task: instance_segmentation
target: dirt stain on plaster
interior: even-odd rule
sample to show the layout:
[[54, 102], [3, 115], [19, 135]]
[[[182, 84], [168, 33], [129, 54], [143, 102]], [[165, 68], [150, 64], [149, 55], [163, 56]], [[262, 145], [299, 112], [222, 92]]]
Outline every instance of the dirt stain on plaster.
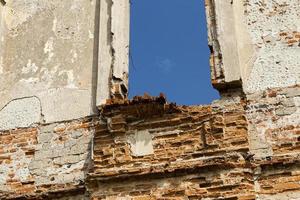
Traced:
[[0, 0], [0, 2], [4, 7], [6, 5], [6, 1], [4, 0]]

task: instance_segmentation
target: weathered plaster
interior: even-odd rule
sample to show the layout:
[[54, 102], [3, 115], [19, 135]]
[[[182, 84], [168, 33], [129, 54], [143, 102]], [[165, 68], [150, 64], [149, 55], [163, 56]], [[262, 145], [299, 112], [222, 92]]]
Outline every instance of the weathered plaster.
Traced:
[[[97, 105], [101, 105], [105, 104], [107, 99], [114, 98], [126, 98], [128, 90], [128, 71], [129, 49], [129, 23], [130, 9], [128, 0], [109, 0], [100, 2], [100, 15], [99, 26], [100, 30], [98, 60], [98, 75], [97, 101]], [[107, 35], [106, 38], [102, 36]], [[107, 87], [108, 84], [111, 87]]]
[[91, 105], [86, 102], [90, 101], [91, 94], [89, 90], [83, 90], [64, 88], [54, 88], [40, 93], [40, 97], [42, 104], [44, 118], [44, 122], [63, 121], [67, 119], [77, 119], [81, 117], [90, 115], [91, 111]]
[[78, 0], [74, 1], [46, 0], [18, 1], [12, 0], [0, 6], [0, 15], [1, 25], [0, 34], [1, 38], [0, 43], [0, 109], [12, 100], [34, 95], [40, 99], [43, 112], [43, 120], [34, 123], [43, 122], [48, 123], [74, 119], [92, 115], [97, 112], [96, 106], [105, 103], [107, 99], [117, 96], [123, 98], [127, 96], [128, 61], [129, 27], [129, 0], [115, 1], [111, 0], [107, 1], [91, 0], [92, 1]]
[[[110, 84], [112, 60], [112, 51], [111, 44], [112, 40], [111, 35], [111, 10], [112, 2], [110, 1], [100, 1], [100, 6], [101, 10], [99, 12], [101, 13], [99, 17], [100, 17], [99, 22], [99, 48], [98, 55], [99, 59], [97, 59], [98, 69], [98, 74], [101, 76], [98, 76], [97, 85], [98, 85], [97, 90], [97, 103], [100, 104], [105, 104], [107, 99], [111, 98], [110, 97], [110, 88], [105, 86]], [[102, 37], [105, 36], [107, 37]]]
[[[35, 178], [35, 184], [38, 186], [48, 184], [62, 184], [76, 182], [84, 179], [84, 172], [83, 168], [86, 167], [86, 163], [89, 158], [89, 153], [91, 146], [91, 142], [92, 132], [88, 130], [84, 130], [79, 128], [75, 130], [64, 130], [64, 129], [71, 124], [53, 124], [42, 127], [40, 127], [37, 137], [37, 145], [35, 154], [29, 165], [29, 171]], [[58, 130], [63, 130], [63, 132], [57, 131]]]
[[[43, 114], [46, 123], [63, 120], [68, 120], [93, 114], [91, 106], [91, 84], [93, 52], [93, 41], [89, 36], [89, 31], [94, 32], [94, 12], [95, 1], [86, 1], [82, 0], [72, 1], [56, 1], [58, 0], [46, 1], [35, 0], [30, 2], [18, 1], [7, 1], [7, 3], [2, 9], [2, 13], [4, 25], [1, 36], [5, 38], [1, 43], [2, 50], [0, 55], [3, 59], [2, 72], [3, 78], [0, 79], [1, 91], [0, 108], [9, 101], [26, 96], [37, 96], [41, 100], [41, 104], [45, 111]], [[69, 107], [65, 104], [74, 105], [74, 107]]]
[[300, 80], [299, 62], [300, 36], [299, 29], [300, 25], [299, 14], [299, 2], [296, 0], [288, 1], [279, 0], [265, 1], [249, 0], [245, 1], [219, 0], [207, 0], [207, 16], [209, 31], [209, 40], [212, 50], [212, 61], [211, 63], [213, 84], [218, 88], [223, 88], [239, 81], [246, 94], [262, 91], [270, 88], [287, 87], [299, 84]]
[[216, 17], [218, 28], [217, 27], [218, 33], [220, 46], [220, 50], [222, 54], [222, 63], [224, 70], [225, 82], [230, 82], [241, 79], [241, 76], [239, 66], [236, 35], [237, 35], [235, 28], [235, 14], [233, 9], [233, 5], [227, 0], [222, 0], [215, 3], [215, 9]]
[[[70, 122], [54, 123], [46, 125], [42, 125], [32, 128], [24, 128], [16, 130], [4, 131], [0, 131], [0, 199], [3, 199], [2, 194], [7, 192], [7, 194], [14, 193], [21, 195], [27, 195], [33, 192], [41, 193], [44, 187], [48, 189], [48, 185], [58, 185], [61, 191], [63, 185], [77, 185], [84, 180], [87, 168], [90, 162], [91, 142], [94, 131], [94, 126], [89, 117], [84, 119], [76, 120]], [[55, 187], [49, 190], [55, 190]]]
[[257, 48], [256, 58], [252, 68], [244, 82], [244, 88], [247, 93], [264, 90], [268, 88], [281, 87], [286, 87], [296, 85], [300, 83], [300, 31], [300, 16], [299, 12], [300, 6], [299, 1], [295, 0], [286, 1], [280, 0], [265, 1], [264, 3], [259, 4], [254, 0], [249, 0], [245, 5], [245, 13], [244, 20], [248, 27], [248, 31], [251, 36], [252, 44]]
[[31, 126], [32, 124], [40, 122], [42, 115], [41, 104], [40, 100], [36, 97], [26, 97], [19, 99], [15, 99], [10, 102], [2, 108], [0, 110], [0, 130], [6, 129], [10, 129]]

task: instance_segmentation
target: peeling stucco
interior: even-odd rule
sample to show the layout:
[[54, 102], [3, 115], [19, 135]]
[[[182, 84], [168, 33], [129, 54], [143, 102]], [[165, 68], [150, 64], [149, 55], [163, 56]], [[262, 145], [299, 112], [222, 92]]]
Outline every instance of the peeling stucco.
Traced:
[[212, 60], [211, 64], [212, 72], [212, 79], [213, 83], [216, 88], [223, 88], [237, 82], [241, 83], [240, 85], [247, 94], [258, 92], [269, 88], [288, 87], [299, 84], [300, 80], [299, 62], [300, 48], [300, 37], [299, 2], [295, 0], [291, 1], [277, 0], [264, 1], [250, 0], [243, 1], [221, 0], [206, 0], [207, 12], [207, 17], [209, 33], [209, 41], [212, 51]]
[[[39, 98], [44, 112], [44, 123], [48, 123], [74, 119], [92, 115], [97, 112], [96, 106], [103, 104], [108, 99], [118, 95], [122, 98], [127, 97], [127, 92], [128, 72], [129, 17], [129, 0], [116, 1], [110, 0], [106, 1], [90, 0], [92, 1], [78, 0], [74, 1], [46, 0], [21, 1], [11, 0], [4, 5], [0, 7], [1, 34], [0, 49], [0, 108], [11, 101], [29, 96], [35, 96]], [[104, 9], [106, 3], [108, 11]]]
[[[130, 9], [128, 0], [110, 0], [106, 1], [100, 1], [100, 15], [99, 26], [100, 30], [99, 32], [100, 36], [107, 32], [110, 34], [106, 37], [99, 37], [99, 49], [98, 54], [99, 58], [98, 67], [98, 74], [102, 76], [98, 76], [97, 101], [99, 105], [105, 104], [107, 99], [114, 98], [126, 98], [128, 91], [128, 73], [129, 39], [129, 21]], [[106, 87], [107, 84], [111, 87]]]

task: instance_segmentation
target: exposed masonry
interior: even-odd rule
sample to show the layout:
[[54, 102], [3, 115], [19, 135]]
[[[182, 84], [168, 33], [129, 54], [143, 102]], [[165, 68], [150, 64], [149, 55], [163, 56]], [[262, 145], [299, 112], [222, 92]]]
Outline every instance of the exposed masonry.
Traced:
[[66, 200], [73, 199], [150, 200], [154, 199], [255, 200], [296, 200], [300, 198], [300, 146], [299, 27], [299, 4], [297, 0], [272, 0], [268, 1], [248, 0], [243, 1], [229, 0], [206, 0], [211, 58], [212, 84], [220, 91], [221, 99], [204, 106], [180, 106], [167, 102], [163, 94], [158, 97], [142, 96], [127, 101], [128, 64], [129, 0], [51, 1], [40, 0], [20, 1], [10, 0], [0, 5], [1, 26], [0, 31], [0, 147], [0, 199], [45, 199]]
[[64, 193], [75, 189], [81, 191], [80, 186], [85, 178], [86, 174], [85, 172], [88, 168], [90, 164], [92, 139], [94, 123], [92, 119], [83, 119], [78, 121], [50, 124], [33, 128], [20, 129], [15, 131], [1, 133], [0, 157], [1, 167], [0, 169], [1, 199], [22, 196], [31, 196], [33, 191], [41, 198], [44, 198], [44, 192], [48, 196], [50, 191], [65, 191]]
[[300, 188], [299, 179], [299, 107], [300, 92], [299, 87], [268, 90], [246, 98], [237, 93], [223, 94], [222, 99], [209, 106], [177, 106], [173, 104], [167, 104], [163, 96], [155, 98], [147, 97], [138, 97], [131, 101], [114, 100], [101, 109], [100, 115], [89, 119], [45, 125], [34, 128], [3, 132], [1, 136], [1, 188], [2, 199], [24, 198], [31, 199], [57, 199], [61, 196], [86, 199], [163, 199], [167, 198], [212, 199], [222, 198], [233, 199], [263, 199], [298, 197]]

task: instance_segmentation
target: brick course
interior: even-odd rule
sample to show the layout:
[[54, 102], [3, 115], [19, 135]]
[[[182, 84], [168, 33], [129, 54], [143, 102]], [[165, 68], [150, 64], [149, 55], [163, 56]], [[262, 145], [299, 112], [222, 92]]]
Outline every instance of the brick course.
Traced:
[[155, 98], [147, 96], [137, 97], [131, 101], [125, 100], [112, 100], [100, 109], [100, 115], [73, 121], [41, 125], [30, 128], [25, 128], [1, 132], [0, 136], [1, 182], [1, 199], [99, 199], [235, 199], [246, 200], [278, 198], [280, 194], [290, 194], [296, 196], [300, 189], [299, 180], [299, 94], [299, 87], [281, 89], [275, 89], [246, 96], [239, 94], [233, 97], [224, 95], [222, 99], [207, 106], [179, 106], [167, 103], [163, 96]]

